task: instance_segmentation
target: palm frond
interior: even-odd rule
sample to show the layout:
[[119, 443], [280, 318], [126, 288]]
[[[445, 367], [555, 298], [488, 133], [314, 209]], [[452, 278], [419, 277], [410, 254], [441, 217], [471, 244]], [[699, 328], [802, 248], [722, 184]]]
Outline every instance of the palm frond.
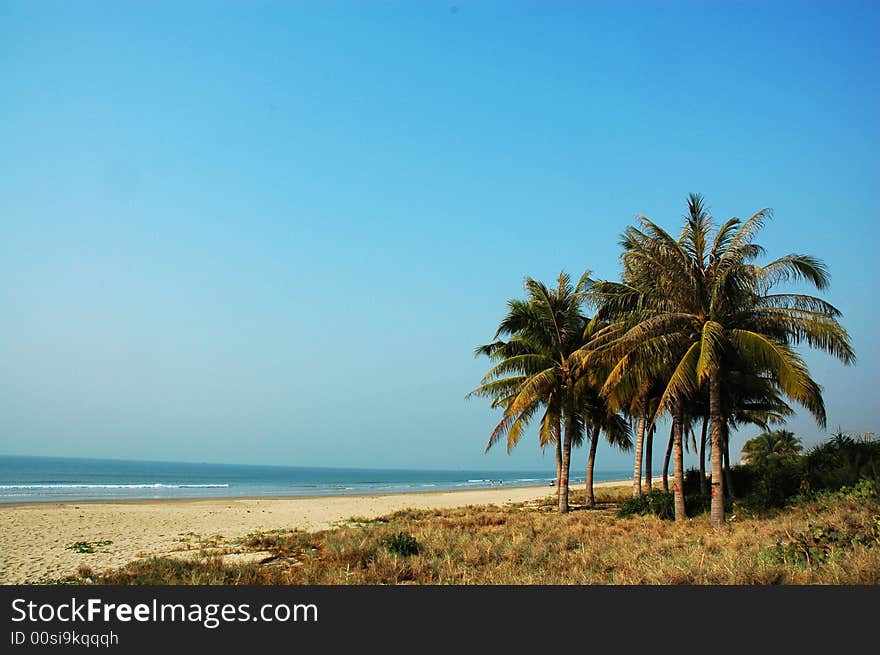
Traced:
[[699, 357], [696, 368], [697, 382], [704, 382], [709, 378], [710, 374], [716, 371], [721, 367], [725, 341], [724, 329], [722, 325], [714, 321], [709, 320], [704, 323], [699, 346]]
[[789, 254], [757, 269], [757, 275], [759, 280], [766, 288], [770, 288], [777, 283], [784, 282], [794, 282], [805, 280], [821, 291], [825, 289], [830, 285], [830, 274], [824, 263], [819, 259], [809, 255], [799, 254]]

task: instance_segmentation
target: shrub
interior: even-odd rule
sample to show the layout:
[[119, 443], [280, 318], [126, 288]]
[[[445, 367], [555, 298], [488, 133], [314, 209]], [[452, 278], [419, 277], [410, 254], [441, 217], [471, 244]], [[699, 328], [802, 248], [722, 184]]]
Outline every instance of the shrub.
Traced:
[[402, 556], [418, 555], [420, 551], [420, 547], [415, 537], [407, 532], [400, 532], [392, 536], [385, 537], [382, 541], [383, 546], [390, 552]]
[[838, 436], [812, 449], [804, 458], [805, 478], [811, 490], [836, 490], [841, 488], [855, 486], [862, 479], [880, 482], [880, 442], [860, 442], [847, 437]]
[[865, 478], [860, 480], [851, 490], [846, 489], [856, 498], [863, 501], [880, 499], [880, 479], [869, 479]]
[[701, 490], [700, 483], [700, 470], [692, 468], [685, 471], [684, 480], [684, 492], [686, 497], [692, 494], [699, 494]]
[[[657, 489], [653, 489], [648, 493], [625, 499], [617, 511], [617, 517], [622, 518], [637, 515], [653, 515], [665, 520], [674, 520], [674, 494]], [[693, 517], [709, 511], [711, 502], [710, 497], [702, 495], [699, 490], [698, 477], [696, 489], [689, 490], [687, 483], [685, 483], [685, 508], [686, 516]], [[725, 499], [725, 511], [729, 513], [732, 509], [732, 504], [729, 499]]]
[[114, 542], [105, 539], [104, 541], [93, 541], [95, 542], [79, 541], [74, 543], [66, 547], [66, 550], [71, 550], [78, 553], [90, 554], [96, 552], [96, 548], [106, 547]]
[[749, 463], [733, 467], [731, 471], [735, 488], [742, 500], [742, 506], [753, 511], [759, 511], [782, 507], [800, 494], [805, 498], [827, 492], [849, 492], [855, 490], [862, 494], [871, 494], [880, 489], [880, 443], [857, 441], [842, 434], [835, 437], [815, 447], [803, 456], [767, 459], [757, 463]]
[[763, 550], [763, 557], [774, 563], [793, 563], [803, 565], [819, 565], [858, 545], [870, 548], [880, 545], [880, 516], [875, 516], [870, 524], [856, 528], [849, 528], [826, 525], [808, 524], [806, 529], [792, 536], [787, 541], [778, 541], [774, 546]]
[[616, 515], [621, 518], [638, 515], [654, 515], [662, 519], [670, 520], [674, 518], [674, 501], [672, 492], [667, 492], [657, 489], [653, 489], [648, 493], [626, 499], [621, 505]]
[[739, 490], [743, 500], [743, 504], [751, 509], [760, 510], [784, 507], [788, 500], [803, 490], [804, 474], [802, 462], [798, 459], [771, 459], [762, 464], [743, 465], [748, 472], [745, 476], [748, 486], [744, 489]]

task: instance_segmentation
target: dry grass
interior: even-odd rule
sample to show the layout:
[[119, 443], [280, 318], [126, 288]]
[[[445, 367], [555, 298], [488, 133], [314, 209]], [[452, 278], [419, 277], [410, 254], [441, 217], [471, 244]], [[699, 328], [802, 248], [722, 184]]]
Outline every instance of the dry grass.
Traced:
[[[550, 584], [730, 584], [742, 585], [785, 584], [880, 584], [880, 502], [840, 496], [760, 517], [733, 516], [724, 529], [712, 530], [705, 515], [680, 524], [649, 517], [615, 518], [616, 505], [627, 491], [602, 490], [596, 509], [576, 507], [582, 497], [575, 495], [575, 511], [561, 516], [555, 513], [553, 501], [503, 507], [475, 506], [451, 510], [403, 511], [378, 519], [355, 518], [334, 530], [310, 533], [296, 531], [255, 534], [229, 548], [237, 552], [267, 553], [260, 562], [232, 563], [217, 554], [188, 560], [154, 558], [135, 562], [115, 571], [96, 572], [86, 569], [62, 582], [108, 584]], [[390, 539], [401, 533], [415, 537], [419, 553], [405, 557], [389, 549]]]

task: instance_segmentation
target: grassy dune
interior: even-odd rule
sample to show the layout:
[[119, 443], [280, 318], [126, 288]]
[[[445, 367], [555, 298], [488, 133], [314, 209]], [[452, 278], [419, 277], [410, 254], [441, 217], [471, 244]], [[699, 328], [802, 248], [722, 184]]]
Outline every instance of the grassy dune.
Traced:
[[338, 528], [314, 533], [296, 531], [255, 534], [219, 550], [205, 551], [190, 559], [154, 558], [136, 561], [118, 570], [98, 572], [82, 567], [78, 575], [58, 582], [90, 584], [656, 584], [880, 584], [880, 501], [843, 494], [828, 494], [815, 501], [756, 517], [733, 515], [724, 529], [712, 530], [705, 515], [681, 524], [648, 516], [616, 518], [616, 509], [627, 491], [618, 489], [601, 491], [596, 509], [578, 508], [583, 496], [574, 495], [575, 511], [563, 516], [555, 513], [555, 500], [501, 507], [477, 506], [448, 510], [409, 510], [374, 519], [351, 519]]

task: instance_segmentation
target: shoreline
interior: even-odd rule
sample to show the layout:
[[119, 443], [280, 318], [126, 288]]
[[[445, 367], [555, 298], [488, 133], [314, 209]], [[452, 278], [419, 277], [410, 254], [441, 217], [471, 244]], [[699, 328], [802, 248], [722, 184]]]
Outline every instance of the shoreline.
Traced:
[[[156, 555], [185, 556], [219, 545], [230, 550], [248, 534], [278, 530], [314, 531], [331, 528], [353, 517], [373, 518], [406, 509], [444, 509], [474, 505], [501, 505], [538, 500], [554, 495], [556, 487], [532, 485], [459, 490], [282, 497], [268, 496], [241, 498], [235, 497], [24, 502], [0, 504], [0, 584], [32, 584], [72, 574], [82, 563], [96, 569], [117, 568], [137, 559]], [[101, 543], [93, 553], [80, 553], [70, 548], [78, 542]], [[626, 480], [596, 482], [594, 488], [613, 487], [631, 484]]]
[[[506, 490], [535, 489], [546, 489], [548, 495], [555, 493], [556, 485], [516, 485], [512, 484], [492, 487], [481, 487], [461, 489], [430, 489], [399, 491], [389, 491], [365, 493], [339, 493], [292, 495], [199, 496], [174, 498], [95, 498], [71, 500], [32, 500], [0, 502], [0, 513], [4, 508], [25, 507], [56, 507], [85, 504], [119, 504], [182, 503], [211, 501], [216, 502], [245, 500], [249, 501], [264, 500], [309, 500], [339, 498], [374, 498], [390, 496], [484, 492], [502, 492]], [[622, 485], [632, 481], [624, 480], [594, 481], [594, 488]], [[570, 485], [570, 490], [582, 487], [586, 483], [580, 482], [575, 485]]]

